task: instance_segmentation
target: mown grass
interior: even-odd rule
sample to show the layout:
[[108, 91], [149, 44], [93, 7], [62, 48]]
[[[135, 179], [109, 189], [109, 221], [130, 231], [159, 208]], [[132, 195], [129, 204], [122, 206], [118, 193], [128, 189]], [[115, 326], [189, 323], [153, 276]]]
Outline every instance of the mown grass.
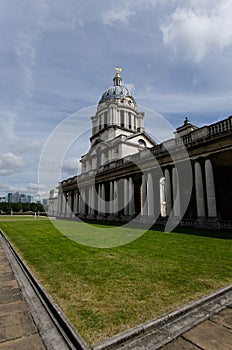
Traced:
[[45, 216], [40, 216], [32, 214], [33, 215], [0, 215], [0, 222], [5, 221], [19, 221], [17, 220], [23, 221], [40, 220], [49, 220], [49, 218]]
[[[119, 247], [101, 249], [82, 245], [70, 239], [57, 230], [50, 221], [39, 221], [33, 220], [25, 222], [19, 220], [18, 222], [0, 222], [0, 226], [10, 239], [33, 271], [87, 342], [92, 344], [138, 324], [170, 311], [183, 304], [232, 282], [232, 234], [206, 231], [189, 231], [178, 233], [166, 233], [159, 231], [150, 230], [133, 242]], [[65, 221], [60, 223], [66, 227], [70, 226], [71, 236], [74, 237], [74, 225], [79, 238], [87, 232], [85, 224]], [[106, 235], [110, 233], [110, 225], [102, 231]], [[117, 227], [118, 233], [122, 236], [123, 228]]]

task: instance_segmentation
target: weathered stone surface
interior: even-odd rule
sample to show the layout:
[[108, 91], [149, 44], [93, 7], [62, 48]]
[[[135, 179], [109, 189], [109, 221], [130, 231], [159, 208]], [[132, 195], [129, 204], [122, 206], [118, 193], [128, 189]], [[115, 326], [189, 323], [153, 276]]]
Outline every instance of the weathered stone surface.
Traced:
[[186, 340], [180, 337], [166, 345], [161, 348], [163, 350], [198, 350], [200, 349]]
[[22, 300], [19, 301], [11, 303], [4, 304], [0, 304], [0, 319], [3, 316], [17, 314], [18, 312], [22, 312], [27, 310], [27, 308], [25, 302]]
[[232, 330], [232, 309], [230, 308], [226, 308], [226, 309], [211, 317], [210, 320], [211, 320], [216, 323], [229, 328]]
[[226, 350], [232, 350], [232, 331], [222, 326], [211, 321], [207, 320], [202, 323], [184, 334], [183, 337], [188, 340], [205, 350], [217, 350], [221, 349]]
[[12, 288], [14, 289], [9, 289], [1, 291], [0, 298], [0, 304], [11, 303], [22, 299], [22, 296], [20, 288]]
[[16, 339], [20, 337], [27, 336], [37, 332], [37, 330], [28, 312], [24, 312], [20, 312], [16, 314], [12, 314], [0, 317], [0, 342], [4, 342], [4, 341]]
[[0, 343], [0, 350], [45, 350], [45, 347], [39, 335], [37, 334], [26, 337], [24, 337], [19, 339], [8, 341], [4, 343]]
[[0, 277], [0, 281], [5, 281], [12, 280], [14, 279], [14, 275], [12, 271], [9, 269], [9, 271], [4, 271], [6, 272], [1, 271]]
[[13, 280], [0, 281], [0, 292], [4, 292], [2, 291], [7, 290], [14, 288], [17, 288], [18, 286], [18, 285], [15, 279], [11, 279]]
[[3, 264], [3, 262], [8, 262], [7, 257], [6, 259], [6, 255], [5, 257], [4, 254], [2, 250], [0, 252], [1, 256], [0, 254], [0, 264]]

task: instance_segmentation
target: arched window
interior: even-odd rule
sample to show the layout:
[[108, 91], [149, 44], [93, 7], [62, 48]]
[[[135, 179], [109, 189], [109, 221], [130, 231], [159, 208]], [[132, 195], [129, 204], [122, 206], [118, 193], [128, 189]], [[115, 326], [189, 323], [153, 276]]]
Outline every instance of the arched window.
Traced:
[[146, 143], [143, 139], [139, 139], [138, 142], [140, 146], [146, 147]]

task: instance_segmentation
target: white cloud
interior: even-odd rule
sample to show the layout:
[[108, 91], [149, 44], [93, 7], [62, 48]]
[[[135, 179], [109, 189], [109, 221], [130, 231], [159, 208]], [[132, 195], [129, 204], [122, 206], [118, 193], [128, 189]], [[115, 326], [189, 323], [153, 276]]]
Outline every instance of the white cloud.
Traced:
[[25, 79], [25, 83], [24, 87], [27, 94], [30, 94], [33, 88], [33, 69], [35, 65], [36, 61], [36, 51], [34, 42], [36, 37], [33, 33], [29, 32], [19, 32], [18, 34], [18, 38], [17, 43], [14, 48], [17, 59], [17, 61], [19, 65], [23, 71]]
[[40, 187], [42, 186], [37, 183], [31, 183], [33, 182], [29, 183], [27, 186], [27, 189], [33, 190], [37, 190], [36, 191], [40, 188], [42, 188]]
[[192, 59], [197, 62], [201, 62], [209, 53], [215, 53], [218, 51], [222, 51], [232, 46], [232, 28], [231, 24], [232, 10], [232, 2], [229, 0], [222, 0], [209, 7], [205, 6], [201, 8], [199, 2], [197, 1], [184, 7], [178, 7], [167, 19], [160, 27], [160, 29], [163, 34], [163, 40], [164, 44], [185, 56]]
[[18, 169], [23, 167], [25, 164], [25, 163], [22, 158], [22, 157], [11, 152], [9, 152], [0, 155], [0, 175], [9, 175], [13, 174], [17, 169], [18, 172]]
[[79, 159], [74, 157], [70, 158], [69, 158], [63, 162], [62, 167], [62, 172], [65, 172], [74, 176], [76, 175], [79, 167]]
[[135, 13], [134, 11], [127, 8], [123, 8], [125, 9], [120, 9], [120, 11], [118, 11], [115, 9], [110, 9], [103, 12], [103, 16], [102, 16], [104, 25], [105, 24], [111, 24], [114, 22], [120, 22], [126, 24], [128, 24], [129, 17], [134, 15]]
[[132, 83], [125, 83], [124, 85], [128, 88], [129, 92], [133, 95], [134, 94], [136, 89], [135, 90], [135, 85]]
[[20, 153], [21, 154], [27, 152], [33, 152], [33, 153], [41, 148], [41, 142], [38, 140], [33, 140], [29, 142], [23, 141], [16, 141], [18, 142], [14, 143], [13, 148], [14, 149], [16, 153]]
[[17, 113], [6, 110], [2, 110], [0, 113], [1, 126], [3, 129], [3, 134], [9, 139], [14, 139], [15, 135], [14, 128], [14, 121], [17, 115]]
[[0, 190], [8, 190], [11, 188], [7, 185], [5, 184], [1, 184], [0, 182]]
[[103, 23], [106, 24], [110, 25], [114, 23], [114, 22], [118, 22], [124, 24], [128, 24], [130, 19], [142, 10], [149, 10], [158, 6], [164, 5], [168, 2], [165, 0], [131, 0], [123, 1], [125, 0], [121, 0], [111, 4], [114, 4], [109, 8], [103, 11], [102, 16]]

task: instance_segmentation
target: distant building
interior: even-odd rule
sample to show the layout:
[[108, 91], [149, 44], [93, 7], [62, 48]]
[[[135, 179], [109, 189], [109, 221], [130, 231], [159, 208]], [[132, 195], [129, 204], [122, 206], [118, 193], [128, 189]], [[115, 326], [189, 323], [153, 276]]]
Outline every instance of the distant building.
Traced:
[[29, 195], [28, 194], [26, 199], [27, 203], [32, 203], [33, 201], [33, 196]]
[[95, 116], [91, 117], [92, 123], [92, 135], [90, 139], [90, 148], [80, 161], [82, 165], [81, 174], [61, 181], [58, 188], [50, 191], [48, 214], [60, 217], [73, 217], [77, 216], [84, 219], [148, 222], [156, 221], [165, 225], [170, 223], [198, 227], [226, 228], [232, 225], [231, 199], [232, 195], [232, 116], [213, 124], [198, 128], [186, 118], [182, 126], [178, 127], [173, 138], [158, 144], [152, 139], [144, 129], [144, 112], [139, 112], [134, 98], [123, 84], [118, 69], [114, 78], [114, 85], [106, 89], [99, 102]]
[[49, 194], [48, 205], [48, 215], [51, 216], [56, 216], [58, 212], [58, 199], [59, 189], [57, 188], [53, 189], [52, 189]]
[[4, 196], [0, 197], [0, 202], [6, 202], [6, 198], [7, 197]]
[[27, 196], [24, 194], [20, 194], [19, 202], [22, 203], [26, 203], [27, 201]]
[[12, 203], [13, 198], [13, 194], [12, 193], [8, 193], [7, 198], [8, 203]]
[[21, 202], [20, 201], [20, 193], [19, 192], [15, 192], [13, 195], [13, 197], [12, 201], [15, 203]]

